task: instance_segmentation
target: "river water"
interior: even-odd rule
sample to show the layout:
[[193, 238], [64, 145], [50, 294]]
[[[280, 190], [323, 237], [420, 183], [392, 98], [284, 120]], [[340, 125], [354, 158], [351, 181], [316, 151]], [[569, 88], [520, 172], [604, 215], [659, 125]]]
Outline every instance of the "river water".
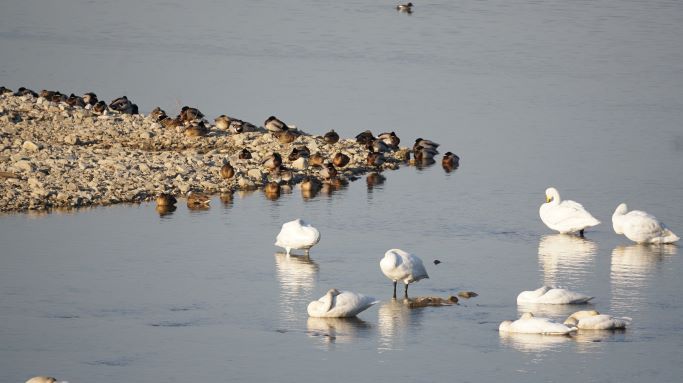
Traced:
[[[679, 235], [683, 234], [683, 48], [683, 4], [675, 1], [506, 1], [500, 0], [416, 2], [412, 15], [395, 12], [393, 2], [225, 1], [68, 1], [13, 1], [0, 4], [0, 85], [81, 93], [92, 90], [107, 100], [126, 94], [146, 113], [158, 105], [174, 114], [183, 104], [197, 106], [210, 118], [224, 113], [260, 124], [271, 113], [316, 135], [334, 129], [346, 138], [368, 128], [376, 133], [395, 130], [407, 146], [418, 136], [431, 139], [461, 156], [461, 168], [448, 174], [438, 166], [385, 172], [386, 182], [372, 186], [362, 179], [332, 194], [303, 199], [298, 188], [272, 202], [261, 193], [237, 194], [227, 205], [215, 197], [209, 211], [189, 211], [181, 204], [173, 214], [160, 217], [149, 203], [43, 214], [7, 214], [0, 217], [0, 382], [22, 382], [32, 375], [49, 374], [71, 382], [304, 381], [481, 382], [496, 381], [527, 382], [567, 381], [579, 374], [585, 381], [678, 382], [683, 378], [680, 354], [683, 344], [682, 253], [678, 246], [638, 246], [611, 231], [611, 214], [620, 201], [656, 215]], [[630, 328], [619, 332], [583, 332], [571, 337], [498, 335], [498, 324], [527, 310], [560, 320], [577, 308], [516, 307], [515, 295], [543, 284], [565, 287], [595, 296], [589, 308], [634, 319]], [[394, 246], [422, 257], [431, 277], [410, 286], [411, 295], [450, 295], [462, 290], [476, 291], [480, 296], [450, 307], [412, 309], [391, 300], [391, 282], [379, 271], [379, 258]], [[586, 239], [554, 234], [537, 217], [546, 187], [553, 185], [564, 198], [579, 201], [603, 223], [587, 232]], [[377, 297], [381, 302], [352, 320], [308, 319], [305, 306], [333, 286]], [[308, 259], [284, 257], [272, 243], [282, 223], [300, 217], [314, 224], [323, 236]]]

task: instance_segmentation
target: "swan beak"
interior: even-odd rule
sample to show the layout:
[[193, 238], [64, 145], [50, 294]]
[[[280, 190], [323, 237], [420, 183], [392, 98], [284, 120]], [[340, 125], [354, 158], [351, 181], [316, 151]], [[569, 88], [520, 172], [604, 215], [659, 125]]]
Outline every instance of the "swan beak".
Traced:
[[549, 196], [546, 196], [546, 203], [547, 203], [551, 202], [553, 198]]

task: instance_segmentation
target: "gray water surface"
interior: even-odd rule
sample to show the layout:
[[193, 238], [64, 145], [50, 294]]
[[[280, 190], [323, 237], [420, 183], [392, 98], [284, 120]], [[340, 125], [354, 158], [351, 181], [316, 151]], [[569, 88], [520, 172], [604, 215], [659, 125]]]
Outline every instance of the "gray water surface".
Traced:
[[[611, 231], [611, 214], [620, 201], [656, 215], [678, 234], [683, 234], [683, 48], [683, 4], [675, 1], [469, 1], [416, 3], [413, 15], [396, 13], [393, 2], [286, 2], [74, 1], [13, 1], [0, 4], [0, 85], [80, 93], [92, 90], [107, 100], [126, 94], [146, 113], [158, 105], [175, 114], [181, 105], [198, 106], [210, 119], [224, 113], [260, 124], [271, 113], [316, 135], [333, 128], [346, 138], [366, 129], [396, 132], [407, 146], [417, 137], [429, 138], [461, 156], [461, 168], [449, 174], [438, 166], [386, 172], [386, 183], [369, 188], [363, 179], [331, 194], [304, 200], [298, 188], [272, 202], [259, 193], [238, 195], [227, 206], [215, 197], [208, 212], [189, 211], [181, 204], [175, 213], [160, 218], [152, 204], [127, 205], [48, 214], [11, 214], [0, 216], [0, 382], [22, 382], [32, 375], [49, 374], [71, 382], [248, 381], [537, 382], [570, 380], [679, 382], [683, 377], [680, 354], [683, 343], [682, 261], [679, 246], [638, 246]], [[581, 333], [571, 337], [498, 335], [498, 324], [529, 309], [515, 305], [517, 293], [549, 283], [596, 296], [588, 308], [634, 319], [627, 331]], [[411, 295], [449, 295], [464, 289], [480, 294], [453, 307], [413, 309], [391, 300], [391, 282], [379, 271], [379, 258], [394, 246], [413, 252], [424, 260], [431, 278], [410, 286]], [[545, 188], [552, 185], [566, 198], [580, 202], [602, 222], [583, 239], [553, 234], [537, 217]], [[309, 319], [304, 308], [333, 286], [375, 296], [382, 301], [353, 320]], [[272, 243], [283, 222], [299, 217], [311, 222], [323, 235], [308, 259], [283, 257]], [[572, 307], [534, 307], [536, 312], [559, 320], [577, 309]]]

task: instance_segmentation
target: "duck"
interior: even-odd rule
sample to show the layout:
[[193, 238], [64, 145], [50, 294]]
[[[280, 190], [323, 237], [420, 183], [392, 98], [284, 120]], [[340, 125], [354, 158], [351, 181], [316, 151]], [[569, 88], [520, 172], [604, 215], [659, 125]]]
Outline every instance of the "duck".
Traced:
[[607, 330], [624, 329], [631, 323], [631, 318], [616, 318], [606, 314], [601, 314], [595, 310], [581, 310], [583, 311], [578, 311], [570, 315], [564, 322], [565, 325], [577, 327], [578, 329], [595, 330]]
[[536, 317], [531, 313], [528, 312], [521, 315], [519, 319], [514, 321], [508, 320], [503, 321], [499, 326], [499, 332], [521, 333], [528, 334], [564, 335], [574, 332], [578, 329], [574, 326], [568, 326], [564, 324], [555, 322], [547, 318]]
[[150, 118], [156, 122], [160, 122], [168, 118], [167, 114], [164, 110], [157, 106], [150, 113]]
[[332, 163], [329, 163], [325, 164], [320, 172], [320, 176], [325, 180], [334, 179], [337, 175], [337, 171], [333, 164]]
[[53, 377], [47, 376], [36, 376], [26, 381], [26, 383], [69, 383], [65, 381], [60, 381]]
[[279, 169], [282, 164], [282, 159], [280, 154], [279, 153], [273, 152], [270, 156], [265, 159], [262, 163], [263, 166], [270, 171], [275, 171], [273, 170]]
[[354, 317], [375, 304], [380, 303], [375, 298], [349, 291], [340, 291], [335, 288], [331, 288], [324, 296], [317, 300], [310, 302], [306, 309], [310, 317], [325, 318], [341, 318]]
[[27, 95], [31, 96], [35, 98], [39, 97], [38, 93], [30, 89], [24, 87], [20, 87], [14, 94], [16, 96], [27, 96]]
[[228, 130], [230, 126], [231, 120], [228, 116], [223, 114], [215, 118], [214, 121], [216, 128], [222, 130]]
[[93, 106], [98, 103], [98, 99], [96, 94], [93, 92], [87, 92], [82, 95], [82, 98], [87, 105]]
[[284, 223], [279, 233], [276, 238], [275, 246], [281, 247], [285, 249], [288, 256], [291, 255], [291, 249], [304, 250], [306, 255], [308, 255], [310, 248], [319, 242], [320, 238], [320, 232], [315, 228], [301, 219], [295, 219], [295, 220]]
[[160, 121], [161, 125], [165, 128], [170, 129], [174, 129], [182, 125], [182, 122], [175, 118], [166, 117]]
[[338, 134], [333, 129], [328, 132], [324, 134], [323, 138], [326, 143], [330, 144], [334, 144], [338, 142], [340, 138]]
[[621, 203], [615, 210], [612, 217], [613, 228], [616, 234], [623, 234], [629, 239], [640, 244], [666, 244], [673, 243], [681, 239], [669, 229], [654, 216], [643, 211], [635, 210], [629, 212], [627, 204]]
[[388, 132], [382, 133], [376, 137], [380, 140], [385, 144], [391, 149], [394, 150], [398, 149], [398, 147], [400, 143], [400, 138], [392, 131], [393, 132]]
[[264, 123], [264, 128], [270, 132], [273, 133], [277, 133], [288, 130], [288, 129], [287, 125], [276, 117], [271, 115], [271, 116], [266, 119]]
[[600, 224], [600, 221], [595, 218], [579, 203], [569, 200], [561, 200], [559, 192], [554, 187], [550, 187], [545, 190], [546, 202], [540, 206], [539, 213], [541, 219], [546, 226], [563, 234], [577, 233], [583, 238], [585, 229]]
[[188, 124], [194, 122], [192, 121], [202, 120], [205, 115], [196, 108], [187, 106], [183, 106], [179, 115], [178, 114], [178, 119], [184, 123]]
[[102, 115], [106, 113], [108, 109], [106, 103], [103, 101], [98, 101], [92, 108], [92, 112], [99, 115]]
[[163, 207], [171, 206], [175, 205], [177, 201], [175, 197], [171, 194], [166, 193], [162, 193], [157, 196], [156, 201], [157, 206], [165, 206]]
[[323, 155], [318, 152], [317, 152], [310, 156], [309, 161], [309, 165], [312, 166], [322, 166], [324, 163], [325, 159]]
[[4, 86], [0, 86], [0, 95], [9, 94], [13, 93], [13, 91], [11, 89], [7, 88]]
[[246, 123], [244, 121], [237, 119], [231, 119], [230, 122], [228, 129], [229, 132], [235, 134], [239, 134], [244, 132]]
[[413, 147], [413, 151], [415, 151], [418, 149], [422, 148], [431, 149], [435, 150], [438, 155], [438, 151], [437, 148], [441, 145], [437, 143], [430, 140], [419, 138], [417, 138], [414, 143]]
[[201, 209], [202, 208], [208, 208], [209, 203], [210, 205], [211, 198], [209, 195], [202, 193], [198, 193], [190, 191], [187, 196], [187, 206], [192, 209], [193, 208]]
[[231, 165], [229, 161], [223, 165], [220, 170], [221, 177], [224, 179], [229, 179], [235, 176], [235, 170], [233, 166]]
[[350, 157], [340, 152], [338, 154], [337, 152], [333, 158], [333, 165], [339, 168], [342, 168], [346, 166], [350, 161]]
[[365, 132], [360, 133], [355, 137], [357, 142], [358, 143], [362, 145], [366, 145], [370, 143], [376, 139], [370, 130], [363, 131]]
[[446, 169], [455, 169], [459, 167], [459, 157], [450, 151], [445, 153], [443, 158], [442, 159], [442, 167]]
[[366, 144], [366, 147], [369, 151], [374, 152], [381, 153], [388, 152], [389, 150], [389, 146], [379, 139], [376, 139]]
[[291, 143], [297, 139], [298, 138], [298, 134], [291, 130], [287, 130], [276, 133], [278, 140], [281, 144], [287, 144]]
[[279, 183], [275, 182], [269, 182], [264, 185], [264, 192], [267, 194], [279, 194], [280, 192], [280, 187]]
[[405, 284], [404, 297], [408, 299], [408, 288], [409, 284], [429, 277], [421, 259], [415, 255], [399, 249], [389, 249], [380, 262], [380, 268], [384, 275], [393, 281], [393, 298], [396, 299], [396, 289], [397, 281], [401, 280]]
[[366, 180], [367, 186], [370, 190], [371, 189], [375, 186], [382, 184], [383, 184], [386, 179], [386, 177], [385, 177], [379, 173], [375, 172], [372, 172], [367, 175]]
[[583, 304], [593, 299], [593, 297], [560, 288], [552, 288], [547, 286], [543, 286], [535, 290], [521, 292], [517, 297], [517, 304]]
[[196, 137], [205, 136], [208, 132], [208, 130], [202, 121], [199, 121], [199, 123], [190, 125], [184, 130], [184, 134], [189, 137]]
[[123, 96], [113, 100], [109, 105], [109, 109], [121, 113], [128, 114], [132, 114], [133, 109], [132, 105], [133, 105], [131, 101], [125, 96]]
[[416, 163], [427, 164], [431, 164], [435, 162], [433, 157], [438, 154], [438, 150], [428, 147], [419, 147], [415, 149], [413, 154]]
[[69, 97], [67, 98], [66, 102], [69, 106], [74, 107], [79, 107], [84, 108], [86, 105], [85, 101], [81, 97], [74, 95], [76, 94], [71, 93]]
[[385, 158], [382, 153], [373, 152], [369, 152], [366, 158], [366, 163], [368, 166], [379, 167], [383, 165], [385, 161]]
[[252, 157], [251, 152], [246, 148], [245, 148], [240, 151], [239, 156], [238, 154], [239, 159], [251, 159]]

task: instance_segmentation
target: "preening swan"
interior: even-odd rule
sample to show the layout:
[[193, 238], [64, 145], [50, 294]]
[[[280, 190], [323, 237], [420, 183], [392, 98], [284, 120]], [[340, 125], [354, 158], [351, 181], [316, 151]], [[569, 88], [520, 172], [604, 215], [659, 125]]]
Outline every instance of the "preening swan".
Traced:
[[401, 280], [405, 284], [404, 297], [409, 298], [407, 293], [409, 284], [420, 280], [424, 278], [429, 278], [422, 261], [419, 257], [399, 249], [391, 249], [386, 252], [380, 263], [380, 267], [385, 276], [392, 280], [394, 285], [393, 298], [396, 298], [396, 289], [397, 281]]
[[558, 192], [555, 188], [551, 187], [545, 190], [546, 202], [540, 206], [539, 213], [540, 217], [544, 224], [550, 228], [564, 234], [578, 232], [581, 237], [584, 233], [584, 229], [590, 227], [598, 225], [601, 222], [596, 219], [579, 203], [569, 200], [562, 201]]
[[640, 244], [644, 243], [661, 244], [672, 243], [678, 241], [679, 237], [670, 230], [655, 217], [645, 212], [636, 210], [628, 212], [628, 208], [625, 203], [621, 203], [616, 209], [612, 217], [612, 221], [614, 230], [617, 234], [623, 234], [629, 239]]
[[348, 291], [342, 291], [332, 288], [322, 297], [318, 300], [310, 302], [307, 308], [308, 316], [315, 317], [338, 318], [345, 317], [353, 317], [380, 301], [373, 298], [352, 292]]
[[603, 330], [624, 329], [631, 322], [631, 318], [619, 318], [611, 317], [610, 315], [602, 314], [595, 310], [581, 310], [583, 311], [578, 311], [569, 316], [564, 322], [565, 325], [574, 326], [580, 329]]
[[69, 383], [65, 381], [59, 381], [55, 378], [54, 377], [42, 376], [36, 376], [26, 381], [26, 383]]
[[300, 219], [296, 219], [282, 225], [282, 228], [276, 239], [275, 245], [281, 247], [285, 248], [287, 255], [290, 255], [291, 249], [304, 249], [307, 256], [310, 248], [319, 242], [320, 238], [320, 234], [318, 230]]
[[531, 303], [540, 304], [581, 304], [585, 303], [594, 298], [589, 296], [564, 289], [553, 288], [546, 286], [542, 286], [541, 288], [531, 291], [524, 291], [519, 294], [517, 298], [517, 304], [527, 304]]
[[534, 317], [532, 313], [524, 313], [517, 321], [505, 320], [499, 326], [499, 332], [523, 333], [528, 334], [537, 334], [564, 335], [577, 330], [576, 327], [554, 322], [548, 318]]

